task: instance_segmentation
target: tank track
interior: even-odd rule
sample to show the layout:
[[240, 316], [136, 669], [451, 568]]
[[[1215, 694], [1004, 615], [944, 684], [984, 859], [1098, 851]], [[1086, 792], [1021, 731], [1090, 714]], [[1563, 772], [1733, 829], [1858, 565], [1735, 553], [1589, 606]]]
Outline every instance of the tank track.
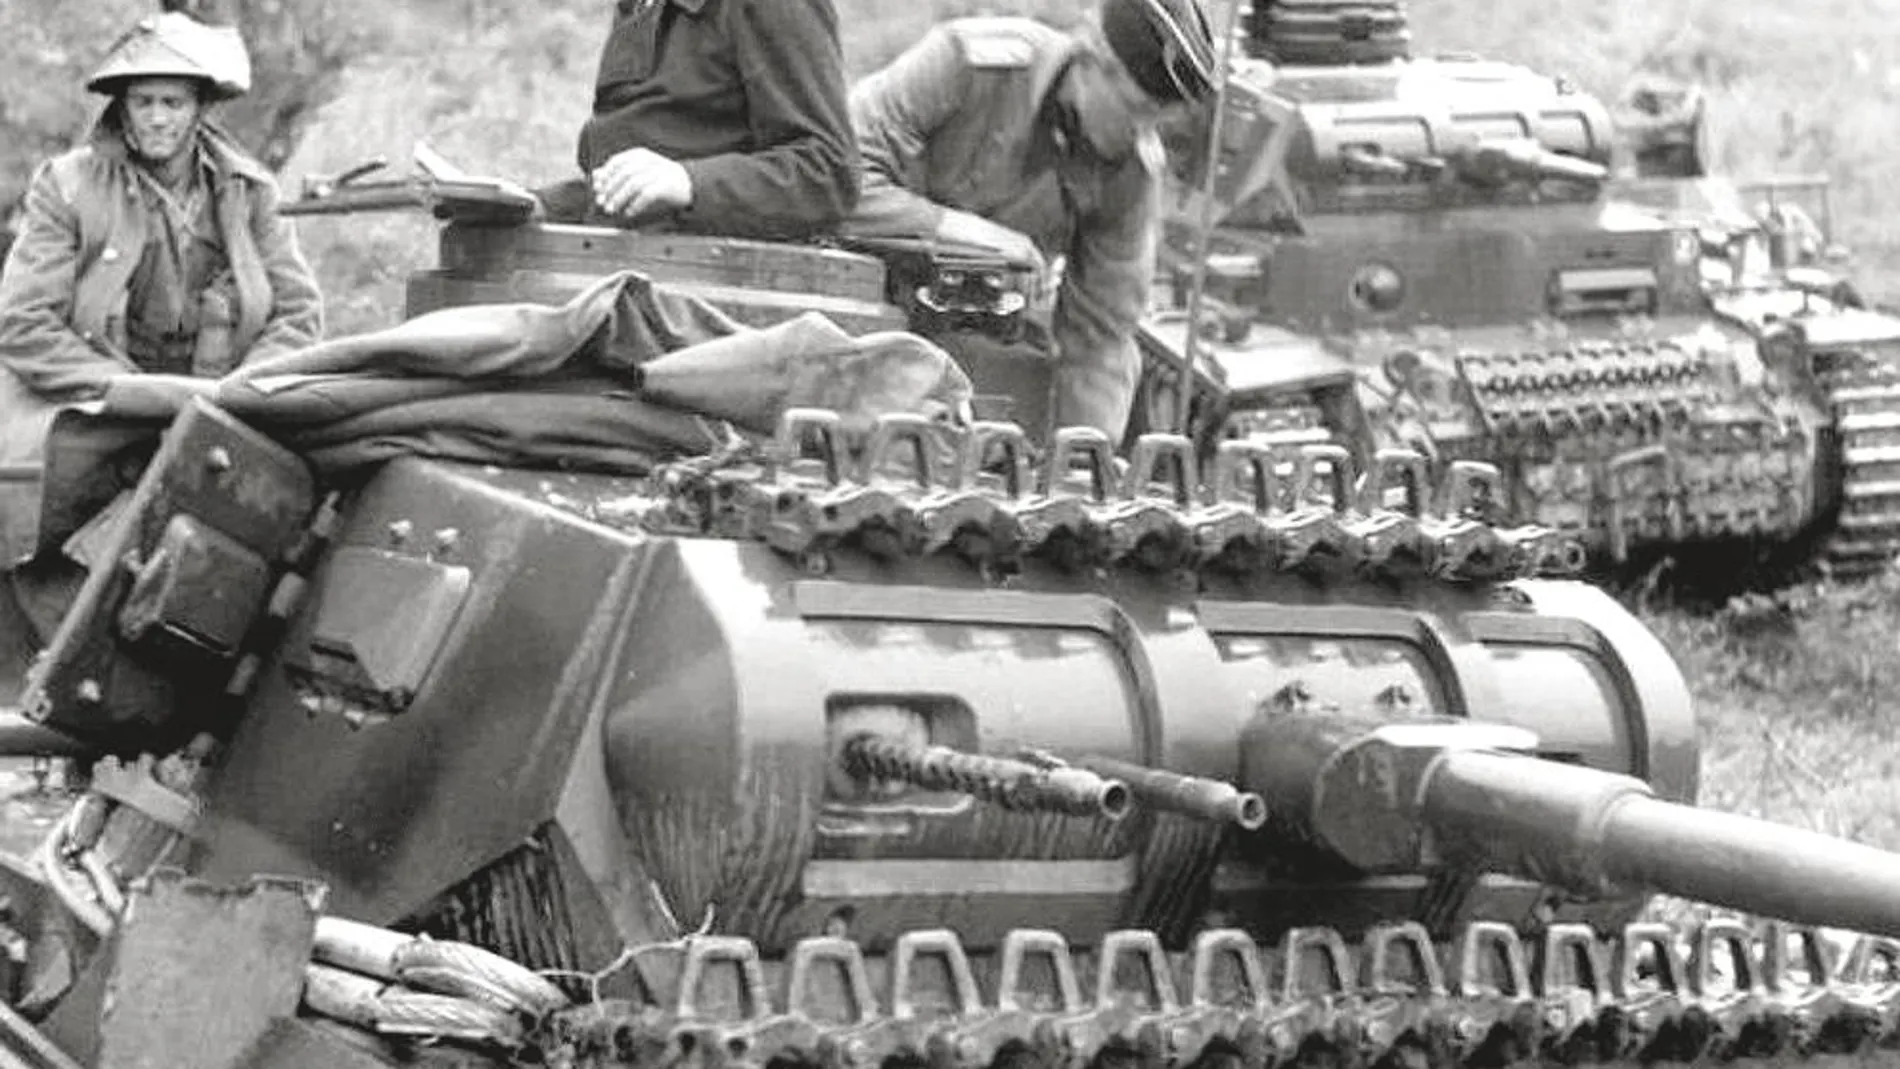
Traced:
[[1713, 419], [1711, 405], [1716, 368], [1707, 354], [1672, 341], [1585, 342], [1547, 351], [1461, 354], [1458, 370], [1484, 423], [1485, 438], [1497, 444], [1486, 455], [1517, 465], [1526, 482], [1520, 507], [1530, 521], [1590, 535], [1618, 563], [1640, 547], [1742, 537], [1788, 539], [1811, 522], [1813, 436], [1796, 426], [1752, 408]]
[[[1499, 921], [1470, 922], [1441, 941], [1416, 920], [1376, 924], [1354, 941], [1331, 927], [1297, 927], [1264, 944], [1242, 929], [1210, 927], [1182, 940], [1141, 928], [1107, 932], [1095, 946], [1073, 946], [1054, 929], [1012, 929], [994, 947], [967, 948], [951, 929], [908, 930], [862, 945], [842, 929], [766, 952], [748, 938], [700, 932], [623, 950], [611, 963], [583, 962], [545, 935], [548, 889], [517, 882], [467, 885], [490, 905], [511, 897], [531, 911], [489, 926], [471, 901], [422, 936], [319, 916], [298, 1016], [317, 1028], [345, 1030], [391, 1059], [373, 1064], [412, 1064], [418, 1043], [428, 1048], [427, 1066], [498, 1066], [874, 1069], [1495, 1069], [1516, 1066], [1885, 1062], [1900, 1046], [1900, 940], [1716, 916], [1685, 924], [1643, 920], [1605, 931], [1580, 923], [1549, 923], [1529, 933]], [[150, 892], [146, 880], [121, 883], [101, 864], [95, 934], [105, 940], [130, 917], [126, 900]], [[48, 838], [58, 844], [86, 820], [80, 806]], [[45, 857], [49, 877], [67, 865], [58, 850]]]
[[1860, 373], [1829, 384], [1828, 399], [1835, 415], [1841, 461], [1841, 506], [1837, 525], [1823, 549], [1823, 559], [1828, 570], [1836, 576], [1860, 576], [1878, 572], [1900, 555], [1900, 375], [1884, 368]]
[[[1034, 555], [1064, 566], [1237, 573], [1341, 569], [1378, 577], [1426, 574], [1453, 583], [1575, 574], [1583, 560], [1574, 538], [1533, 525], [1503, 528], [1488, 522], [1492, 503], [1501, 500], [1496, 469], [1476, 463], [1449, 468], [1444, 493], [1435, 492], [1427, 459], [1410, 450], [1381, 450], [1360, 482], [1348, 449], [1317, 442], [1238, 440], [1221, 443], [1203, 493], [1192, 442], [1178, 435], [1145, 434], [1122, 463], [1101, 431], [1071, 427], [1056, 432], [1038, 471], [1032, 471], [1024, 433], [1012, 424], [977, 423], [954, 457], [938, 457], [935, 426], [916, 416], [886, 416], [854, 447], [831, 412], [791, 411], [765, 455], [683, 462], [661, 472], [655, 504], [624, 517], [653, 532], [763, 541], [814, 574], [827, 574], [838, 551], [849, 545], [884, 559], [949, 552], [985, 569], [1008, 574]], [[816, 445], [818, 460], [800, 459], [802, 447]]]
[[[567, 984], [575, 1002], [481, 1040], [463, 1030], [447, 1038], [489, 1046], [494, 1059], [470, 1064], [818, 1066], [824, 1069], [1093, 1067], [1097, 1069], [1283, 1069], [1295, 1066], [1475, 1069], [1516, 1065], [1773, 1064], [1876, 1054], [1900, 1046], [1900, 943], [1867, 936], [1842, 955], [1816, 930], [1714, 918], [1689, 927], [1642, 921], [1606, 937], [1583, 924], [1552, 924], [1530, 939], [1502, 923], [1473, 923], [1442, 944], [1413, 921], [1376, 926], [1355, 943], [1329, 928], [1295, 928], [1267, 947], [1237, 929], [1204, 930], [1185, 950], [1169, 950], [1151, 930], [1109, 932], [1100, 946], [1076, 951], [1052, 930], [1013, 930], [991, 954], [972, 955], [948, 929], [904, 932], [879, 956], [836, 936], [804, 939], [783, 960], [769, 960], [747, 939], [702, 934], [632, 953], [653, 998], [631, 1001], [597, 997], [601, 976]], [[430, 1019], [469, 1022], [500, 1008], [521, 1011], [520, 998], [467, 1007], [429, 1002]], [[420, 1024], [393, 1010], [368, 1030], [414, 1037]]]

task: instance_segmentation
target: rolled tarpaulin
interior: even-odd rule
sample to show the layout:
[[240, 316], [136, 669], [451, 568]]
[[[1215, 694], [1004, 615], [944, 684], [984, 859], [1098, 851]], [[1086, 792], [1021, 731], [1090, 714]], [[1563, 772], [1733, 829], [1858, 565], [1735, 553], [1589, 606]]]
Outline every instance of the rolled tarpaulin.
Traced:
[[511, 1049], [521, 1046], [525, 1034], [521, 1023], [508, 1012], [463, 998], [420, 992], [390, 985], [387, 981], [320, 964], [306, 965], [303, 1004], [313, 1013], [384, 1035], [491, 1043]]
[[408, 984], [431, 992], [472, 999], [504, 1010], [538, 1016], [566, 1007], [569, 1000], [552, 983], [514, 961], [467, 943], [433, 940], [331, 915], [317, 919], [312, 954], [315, 961], [386, 981]]

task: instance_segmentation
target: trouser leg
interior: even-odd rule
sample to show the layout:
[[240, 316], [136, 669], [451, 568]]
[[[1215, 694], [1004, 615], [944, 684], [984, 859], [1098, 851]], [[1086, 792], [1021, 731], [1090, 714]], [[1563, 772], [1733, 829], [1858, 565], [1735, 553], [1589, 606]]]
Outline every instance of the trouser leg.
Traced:
[[1139, 374], [1139, 366], [1132, 347], [1119, 347], [1106, 351], [1061, 354], [1056, 372], [1052, 415], [1056, 426], [1088, 426], [1102, 430], [1118, 447], [1125, 432]]
[[931, 338], [953, 357], [971, 378], [975, 395], [973, 406], [978, 418], [1010, 421], [1018, 424], [1031, 439], [1045, 441], [1050, 427], [1051, 395], [1054, 361], [1049, 353], [1029, 342], [1007, 343], [977, 332], [952, 331]]

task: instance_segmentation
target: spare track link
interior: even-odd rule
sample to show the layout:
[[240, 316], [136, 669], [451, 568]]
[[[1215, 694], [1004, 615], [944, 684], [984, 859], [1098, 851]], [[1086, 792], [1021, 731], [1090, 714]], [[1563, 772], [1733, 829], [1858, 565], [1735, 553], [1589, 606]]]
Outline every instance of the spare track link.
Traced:
[[[915, 416], [883, 416], [855, 452], [835, 413], [817, 410], [788, 411], [771, 448], [773, 462], [750, 471], [715, 474], [716, 488], [699, 469], [677, 466], [658, 480], [670, 502], [645, 520], [653, 531], [760, 539], [814, 574], [827, 574], [837, 553], [850, 545], [884, 559], [952, 550], [983, 569], [1013, 571], [1026, 557], [1039, 556], [1071, 570], [1125, 565], [1152, 572], [1223, 571], [1245, 573], [1303, 570], [1334, 560], [1370, 576], [1392, 578], [1421, 573], [1454, 583], [1574, 574], [1582, 559], [1567, 536], [1538, 527], [1497, 528], [1487, 516], [1501, 496], [1496, 468], [1478, 463], [1452, 464], [1443, 486], [1433, 486], [1429, 462], [1411, 450], [1379, 450], [1362, 491], [1349, 450], [1310, 442], [1291, 451], [1254, 441], [1223, 442], [1203, 484], [1193, 444], [1179, 435], [1143, 434], [1122, 464], [1105, 434], [1088, 427], [1057, 430], [1038, 473], [1031, 473], [1023, 431], [1011, 424], [977, 423], [955, 446], [954, 471], [938, 471], [943, 429]], [[1004, 475], [984, 467], [996, 451], [1002, 455]], [[802, 458], [806, 446], [817, 446], [817, 465]]]
[[1887, 371], [1877, 376], [1860, 376], [1829, 391], [1839, 433], [1842, 470], [1841, 505], [1839, 521], [1824, 550], [1824, 559], [1834, 575], [1855, 576], [1870, 574], [1888, 566], [1900, 552], [1900, 376]]
[[1296, 928], [1268, 947], [1237, 930], [1205, 930], [1185, 949], [1169, 950], [1146, 929], [1111, 932], [1097, 948], [1073, 949], [1053, 930], [1015, 930], [994, 951], [975, 956], [948, 930], [907, 931], [875, 958], [844, 937], [803, 939], [786, 958], [768, 962], [746, 938], [699, 936], [662, 947], [677, 955], [650, 1005], [587, 998], [538, 1022], [529, 1045], [563, 1066], [794, 1065], [841, 1069], [928, 1065], [932, 1069], [1111, 1069], [1284, 1069], [1292, 1066], [1439, 1069], [1542, 1065], [1782, 1063], [1893, 1050], [1900, 1039], [1900, 942], [1866, 938], [1845, 955], [1815, 930], [1714, 918], [1691, 928], [1635, 922], [1607, 939], [1583, 924], [1557, 924], [1528, 939], [1504, 923], [1473, 923], [1446, 944], [1412, 921], [1377, 926], [1355, 945], [1328, 928]]

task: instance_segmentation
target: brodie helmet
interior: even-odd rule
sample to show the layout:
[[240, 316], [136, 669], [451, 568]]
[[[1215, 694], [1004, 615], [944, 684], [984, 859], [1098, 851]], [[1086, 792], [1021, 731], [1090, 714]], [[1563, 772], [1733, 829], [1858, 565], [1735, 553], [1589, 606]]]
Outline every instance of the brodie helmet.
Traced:
[[252, 82], [249, 56], [237, 27], [207, 25], [182, 12], [167, 12], [143, 18], [113, 44], [101, 66], [86, 83], [88, 91], [115, 96], [129, 79], [148, 77], [180, 77], [198, 79], [206, 86], [205, 101], [227, 100], [247, 93]]

